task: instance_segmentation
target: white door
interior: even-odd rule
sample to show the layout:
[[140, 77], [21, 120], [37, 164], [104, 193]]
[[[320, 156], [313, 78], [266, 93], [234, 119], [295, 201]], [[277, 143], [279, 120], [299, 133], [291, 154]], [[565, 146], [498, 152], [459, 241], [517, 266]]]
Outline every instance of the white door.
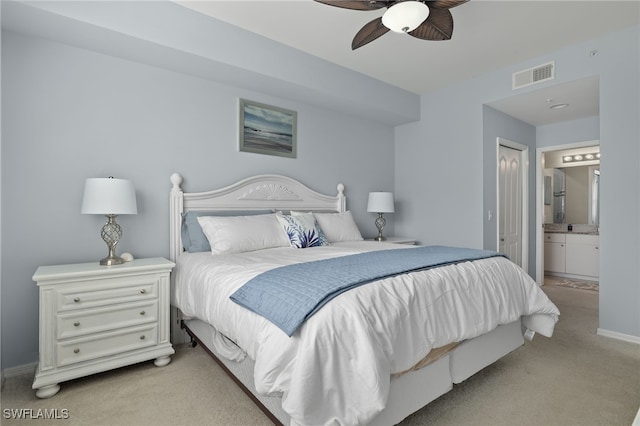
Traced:
[[522, 191], [523, 187], [521, 157], [522, 151], [517, 150], [503, 145], [499, 145], [499, 157], [498, 161], [499, 171], [499, 192], [498, 196], [499, 220], [499, 245], [498, 250], [506, 255], [515, 263], [524, 267], [522, 253], [523, 243], [522, 239], [523, 229], [523, 195]]

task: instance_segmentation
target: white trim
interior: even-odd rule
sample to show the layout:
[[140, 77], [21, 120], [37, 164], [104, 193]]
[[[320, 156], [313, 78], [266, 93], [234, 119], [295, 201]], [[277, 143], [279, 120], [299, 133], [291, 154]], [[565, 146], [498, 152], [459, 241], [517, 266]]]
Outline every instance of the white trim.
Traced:
[[547, 152], [601, 145], [599, 140], [590, 140], [581, 142], [537, 148], [536, 153], [536, 168], [535, 172], [536, 180], [536, 255], [536, 280], [539, 286], [544, 285], [544, 258], [543, 254], [544, 240], [544, 230], [543, 226], [544, 210], [544, 180], [542, 159], [542, 155]]
[[553, 272], [549, 271], [544, 275], [548, 276], [552, 276], [572, 279], [579, 280], [597, 282], [595, 283], [599, 282], [599, 277], [597, 276], [592, 276], [575, 274], [565, 273], [553, 271]]
[[640, 426], [640, 408], [639, 408], [634, 420], [632, 424], [632, 426]]
[[616, 332], [598, 328], [597, 331], [597, 335], [605, 337], [623, 341], [640, 345], [640, 336], [635, 336]]
[[24, 375], [34, 375], [37, 367], [37, 362], [31, 363], [19, 366], [7, 368], [2, 371], [2, 376], [3, 380], [9, 378], [18, 377]]
[[520, 151], [520, 157], [522, 168], [521, 170], [522, 174], [522, 227], [521, 232], [522, 254], [521, 265], [522, 269], [528, 272], [528, 247], [529, 243], [528, 239], [529, 229], [528, 204], [529, 192], [528, 186], [529, 165], [529, 146], [499, 137], [496, 137], [496, 144], [496, 214], [496, 249], [500, 248], [500, 205], [499, 170], [500, 166], [499, 161], [499, 147], [503, 146]]

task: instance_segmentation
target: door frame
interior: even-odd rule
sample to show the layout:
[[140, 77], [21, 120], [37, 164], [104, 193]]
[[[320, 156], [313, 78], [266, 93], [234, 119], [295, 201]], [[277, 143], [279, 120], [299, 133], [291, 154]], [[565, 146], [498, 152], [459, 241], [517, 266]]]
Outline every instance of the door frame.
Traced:
[[528, 184], [529, 166], [529, 146], [500, 137], [496, 137], [496, 221], [496, 249], [500, 248], [500, 180], [499, 176], [500, 170], [500, 165], [499, 161], [500, 155], [500, 145], [520, 151], [522, 182], [522, 215], [521, 219], [522, 227], [521, 233], [522, 245], [522, 267], [528, 274], [528, 260], [529, 252], [528, 248], [529, 220], [528, 216], [529, 196]]
[[541, 287], [544, 283], [544, 254], [543, 250], [544, 246], [544, 177], [543, 172], [544, 166], [544, 162], [542, 157], [544, 153], [549, 152], [600, 145], [600, 140], [587, 141], [542, 147], [536, 149], [536, 243], [536, 281]]

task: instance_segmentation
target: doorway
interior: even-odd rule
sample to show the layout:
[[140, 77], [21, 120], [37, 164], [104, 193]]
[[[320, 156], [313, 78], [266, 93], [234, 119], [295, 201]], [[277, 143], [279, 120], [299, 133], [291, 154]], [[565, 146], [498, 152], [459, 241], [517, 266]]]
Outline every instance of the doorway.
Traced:
[[510, 260], [522, 267], [525, 271], [528, 270], [528, 178], [529, 171], [528, 154], [528, 146], [502, 138], [497, 138], [498, 174], [497, 203], [498, 227], [497, 244], [498, 250], [508, 256]]
[[[545, 212], [545, 207], [549, 210], [549, 203], [545, 201], [545, 193], [549, 192], [545, 185], [545, 170], [555, 166], [545, 161], [551, 155], [556, 155], [562, 151], [581, 150], [599, 145], [599, 140], [591, 140], [582, 142], [538, 148], [536, 156], [536, 250], [536, 280], [539, 285], [543, 285], [545, 276], [545, 265], [544, 261], [545, 255], [545, 222], [555, 222], [552, 217], [549, 221], [544, 218], [551, 215], [555, 217], [555, 213]], [[588, 182], [588, 193], [584, 195], [585, 200], [589, 200], [589, 204], [585, 201], [584, 205], [585, 211], [584, 216], [586, 220], [577, 222], [572, 220], [567, 221], [563, 219], [562, 223], [583, 223], [589, 225], [595, 225], [597, 230], [599, 211], [599, 202], [594, 204], [591, 200], [597, 196], [599, 191], [598, 186], [593, 187], [593, 182]], [[561, 193], [556, 191], [553, 195]]]

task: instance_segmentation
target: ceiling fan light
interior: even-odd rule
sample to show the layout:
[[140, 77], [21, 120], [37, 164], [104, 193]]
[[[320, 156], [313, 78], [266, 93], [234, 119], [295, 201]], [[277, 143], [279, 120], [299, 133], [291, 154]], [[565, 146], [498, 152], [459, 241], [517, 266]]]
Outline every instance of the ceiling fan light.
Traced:
[[387, 10], [382, 17], [382, 22], [384, 26], [395, 32], [402, 33], [411, 32], [426, 20], [429, 15], [429, 8], [424, 2], [411, 0], [397, 3], [390, 7]]

